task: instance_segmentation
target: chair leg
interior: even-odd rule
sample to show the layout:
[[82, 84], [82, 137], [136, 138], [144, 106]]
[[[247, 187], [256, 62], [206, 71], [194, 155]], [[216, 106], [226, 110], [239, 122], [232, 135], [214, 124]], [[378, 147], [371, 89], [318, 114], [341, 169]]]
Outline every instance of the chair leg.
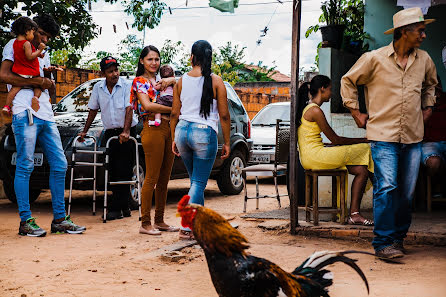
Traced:
[[256, 176], [256, 210], [260, 209], [259, 208], [259, 189], [258, 176]]
[[278, 202], [279, 208], [281, 208], [281, 204], [280, 197], [278, 189], [277, 177], [278, 176], [274, 175], [274, 181], [275, 185], [276, 195]]
[[311, 213], [309, 209], [311, 201], [311, 177], [310, 175], [306, 173], [305, 176], [305, 189], [306, 187], [305, 194], [305, 208], [306, 218], [306, 222], [310, 222], [311, 218]]
[[319, 218], [318, 199], [318, 175], [314, 174], [312, 176], [313, 181], [312, 185], [313, 183], [313, 214], [314, 226], [320, 225], [319, 224]]
[[431, 177], [427, 174], [426, 173], [427, 179], [427, 209], [428, 213], [431, 213], [432, 209], [432, 192]]
[[247, 188], [246, 175], [243, 171], [242, 175], [244, 187], [244, 195], [245, 193], [244, 202], [244, 207], [243, 212], [246, 213], [247, 203], [248, 198], [246, 197], [248, 197], [247, 192]]
[[347, 173], [345, 173], [340, 176], [340, 212], [340, 223], [342, 224], [346, 224], [346, 199], [345, 190], [346, 184], [345, 186], [346, 181], [346, 177]]
[[[336, 176], [332, 176], [332, 203], [331, 207], [333, 208], [337, 208], [337, 187], [338, 181]], [[337, 221], [337, 214], [332, 214], [332, 221], [335, 222]]]

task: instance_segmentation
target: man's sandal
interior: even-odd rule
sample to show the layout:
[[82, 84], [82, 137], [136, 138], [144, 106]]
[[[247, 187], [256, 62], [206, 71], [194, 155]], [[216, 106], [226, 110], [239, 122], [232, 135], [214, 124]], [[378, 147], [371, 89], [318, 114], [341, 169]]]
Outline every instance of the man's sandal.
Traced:
[[358, 215], [361, 213], [357, 212], [352, 212], [348, 218], [348, 224], [353, 225], [373, 226], [374, 226], [374, 221], [363, 218], [363, 221], [354, 220], [352, 217], [354, 215]]
[[193, 240], [195, 239], [192, 231], [182, 230], [180, 230], [179, 233], [179, 239], [182, 240]]

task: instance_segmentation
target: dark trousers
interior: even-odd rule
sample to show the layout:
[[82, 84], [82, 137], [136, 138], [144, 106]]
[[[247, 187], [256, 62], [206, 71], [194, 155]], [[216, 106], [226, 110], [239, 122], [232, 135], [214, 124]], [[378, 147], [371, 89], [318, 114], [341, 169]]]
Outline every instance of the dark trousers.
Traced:
[[[131, 180], [133, 172], [135, 149], [134, 142], [130, 140], [120, 145], [119, 140], [112, 140], [109, 145], [110, 152], [109, 161], [110, 166], [109, 169], [109, 181], [127, 181]], [[112, 199], [108, 202], [110, 212], [111, 211], [129, 210], [130, 188], [126, 183], [125, 185], [115, 185], [109, 186], [113, 193]], [[114, 129], [109, 129], [105, 131], [104, 138], [102, 145], [105, 146], [109, 138], [120, 135], [124, 129], [121, 128]], [[133, 126], [130, 130], [130, 136], [136, 137], [136, 131]]]

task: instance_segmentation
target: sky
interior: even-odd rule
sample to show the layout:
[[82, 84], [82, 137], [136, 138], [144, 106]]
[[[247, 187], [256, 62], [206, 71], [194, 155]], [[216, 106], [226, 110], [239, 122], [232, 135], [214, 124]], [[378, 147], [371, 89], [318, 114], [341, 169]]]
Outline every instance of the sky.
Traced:
[[[221, 12], [208, 6], [208, 0], [165, 0], [164, 2], [173, 9], [171, 15], [167, 10], [163, 16], [160, 24], [154, 29], [146, 29], [145, 38], [145, 45], [151, 44], [161, 48], [165, 40], [182, 41], [189, 50], [195, 41], [202, 39], [209, 41], [214, 49], [224, 45], [229, 41], [242, 47], [246, 47], [244, 62], [257, 64], [258, 61], [263, 61], [263, 65], [271, 66], [275, 65], [280, 72], [289, 75], [291, 71], [291, 42], [292, 20], [292, 1], [282, 0], [282, 5], [276, 0], [240, 0], [234, 14]], [[131, 27], [133, 16], [127, 16], [119, 4], [109, 4], [102, 1], [92, 4], [91, 14], [95, 23], [102, 28], [101, 34], [85, 48], [86, 57], [91, 55], [100, 50], [117, 53], [119, 42], [129, 34], [135, 34], [143, 40], [143, 33]], [[313, 66], [317, 46], [321, 38], [319, 32], [305, 39], [305, 32], [308, 27], [315, 24], [320, 14], [320, 0], [302, 0], [302, 9], [301, 40], [300, 66], [309, 69]], [[269, 29], [265, 37], [260, 38], [261, 31], [267, 25]], [[263, 42], [258, 46], [256, 42], [259, 38]], [[112, 25], [116, 25], [117, 31], [115, 34]], [[126, 22], [128, 23], [130, 29], [127, 29]]]

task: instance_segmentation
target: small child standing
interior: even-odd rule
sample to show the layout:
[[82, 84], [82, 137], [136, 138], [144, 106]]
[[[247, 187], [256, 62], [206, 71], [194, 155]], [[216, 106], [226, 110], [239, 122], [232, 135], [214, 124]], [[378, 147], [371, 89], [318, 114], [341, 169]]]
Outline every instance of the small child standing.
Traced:
[[[13, 72], [25, 78], [40, 77], [40, 70], [38, 57], [43, 57], [42, 53], [46, 46], [44, 43], [40, 43], [37, 51], [31, 42], [34, 38], [34, 33], [38, 27], [34, 21], [27, 17], [21, 17], [13, 22], [11, 29], [17, 36], [13, 44], [14, 54], [14, 63], [12, 69]], [[7, 116], [11, 116], [11, 107], [13, 100], [18, 92], [21, 90], [21, 87], [12, 86], [6, 98], [6, 105], [2, 108], [2, 113]], [[34, 94], [31, 106], [36, 112], [39, 108], [38, 100], [43, 90], [39, 88], [34, 88]]]
[[[173, 96], [173, 86], [168, 86], [165, 90], [161, 91], [159, 99], [156, 103], [166, 106], [170, 107], [172, 106]], [[174, 76], [174, 70], [168, 65], [162, 65], [160, 68], [160, 74], [161, 78], [175, 77]], [[153, 121], [148, 121], [148, 125], [153, 125], [157, 127], [161, 124], [161, 113], [157, 113], [156, 115], [155, 113], [155, 120]], [[155, 89], [160, 90], [160, 86], [158, 83], [156, 86], [155, 84]]]

